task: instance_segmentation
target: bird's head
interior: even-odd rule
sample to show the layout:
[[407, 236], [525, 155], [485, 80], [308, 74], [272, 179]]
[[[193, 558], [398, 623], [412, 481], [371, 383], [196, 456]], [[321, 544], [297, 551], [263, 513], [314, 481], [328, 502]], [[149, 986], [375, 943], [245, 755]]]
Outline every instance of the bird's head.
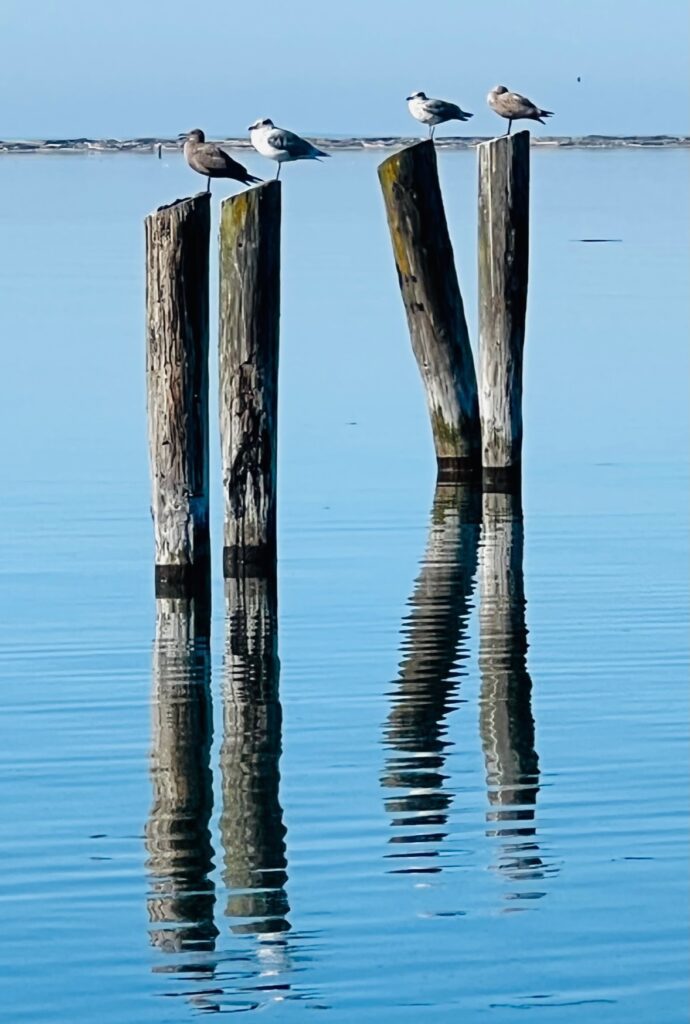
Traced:
[[194, 129], [190, 131], [183, 133], [178, 136], [178, 141], [188, 141], [202, 143], [205, 141], [205, 133], [200, 129]]
[[492, 94], [497, 95], [505, 94], [509, 91], [508, 88], [503, 85], [497, 85], [491, 90]]
[[424, 91], [416, 91], [405, 98], [408, 102], [412, 100], [417, 99], [423, 100], [427, 99], [426, 95]]
[[259, 119], [249, 126], [248, 131], [256, 130], [262, 128], [273, 128], [275, 123], [269, 118], [265, 118], [263, 119]]

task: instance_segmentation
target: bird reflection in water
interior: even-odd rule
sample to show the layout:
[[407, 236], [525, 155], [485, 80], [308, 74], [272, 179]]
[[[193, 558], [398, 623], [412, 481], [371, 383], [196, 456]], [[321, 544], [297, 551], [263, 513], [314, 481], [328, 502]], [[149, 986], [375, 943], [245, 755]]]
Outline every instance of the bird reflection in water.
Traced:
[[247, 980], [253, 993], [262, 992], [261, 1000], [286, 998], [291, 986], [285, 975], [293, 968], [286, 934], [290, 929], [288, 918], [286, 834], [279, 797], [282, 713], [279, 697], [279, 672], [276, 586], [275, 577], [226, 580], [226, 631], [224, 698], [224, 733], [221, 754], [223, 806], [220, 824], [224, 855], [224, 881], [229, 893], [226, 910], [233, 935], [254, 938], [255, 963]]
[[396, 850], [388, 855], [395, 863], [392, 871], [400, 873], [429, 873], [438, 871], [439, 846], [447, 835], [447, 820], [452, 797], [444, 787], [444, 768], [449, 749], [445, 719], [459, 703], [458, 689], [463, 663], [467, 657], [467, 634], [477, 562], [481, 509], [481, 493], [475, 486], [467, 484], [438, 484], [435, 492], [426, 552], [403, 625], [402, 661], [384, 734], [389, 753], [381, 782], [385, 788], [399, 791], [384, 801], [396, 832], [389, 840]]
[[150, 887], [147, 899], [150, 942], [167, 957], [167, 963], [159, 962], [152, 969], [157, 973], [172, 973], [201, 984], [186, 994], [199, 1009], [215, 1009], [214, 997], [207, 984], [214, 972], [214, 952], [218, 932], [214, 922], [215, 891], [211, 876], [214, 855], [209, 827], [213, 804], [212, 774], [210, 767], [212, 732], [208, 601], [204, 598], [159, 598], [156, 603], [156, 630], [153, 659], [153, 732], [151, 762], [153, 801], [146, 828], [147, 867], [150, 874]]
[[[502, 875], [513, 883], [529, 883], [542, 879], [553, 870], [544, 862], [536, 837], [535, 813], [539, 782], [539, 761], [535, 746], [535, 728], [531, 705], [532, 682], [527, 667], [528, 634], [525, 618], [526, 607], [523, 570], [524, 530], [520, 492], [502, 493], [486, 491], [483, 496], [482, 533], [479, 562], [480, 620], [479, 666], [481, 681], [480, 706], [480, 730], [488, 789], [487, 836], [501, 839], [496, 867]], [[515, 884], [505, 896], [510, 899], [537, 899], [544, 895], [542, 886]]]

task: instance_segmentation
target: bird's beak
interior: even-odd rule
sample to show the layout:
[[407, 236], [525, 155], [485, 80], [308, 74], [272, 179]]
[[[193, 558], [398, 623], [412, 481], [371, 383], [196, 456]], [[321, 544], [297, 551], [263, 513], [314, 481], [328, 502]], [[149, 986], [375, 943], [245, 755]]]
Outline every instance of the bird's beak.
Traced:
[[408, 96], [407, 98], [406, 96], [406, 101], [410, 101], [413, 97], [412, 96]]
[[258, 126], [255, 124], [253, 124], [249, 126], [247, 130], [249, 131], [253, 130]]

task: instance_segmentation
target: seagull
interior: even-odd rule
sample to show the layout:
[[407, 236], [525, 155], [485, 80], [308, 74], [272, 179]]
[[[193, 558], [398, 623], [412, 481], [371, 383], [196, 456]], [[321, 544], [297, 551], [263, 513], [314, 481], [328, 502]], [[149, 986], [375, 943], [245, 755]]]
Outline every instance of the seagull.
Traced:
[[464, 111], [456, 104], [442, 100], [428, 98], [423, 91], [418, 91], [407, 97], [408, 108], [412, 116], [421, 123], [429, 125], [429, 138], [433, 139], [434, 129], [436, 125], [452, 120], [466, 121], [474, 115]]
[[487, 97], [488, 104], [493, 111], [509, 121], [508, 128], [505, 134], [510, 135], [513, 120], [524, 119], [534, 120], [544, 124], [542, 118], [553, 116], [553, 112], [539, 108], [531, 101], [518, 93], [510, 92], [503, 84], [492, 88]]
[[247, 185], [261, 182], [261, 179], [249, 174], [245, 167], [231, 157], [216, 144], [206, 142], [204, 132], [198, 128], [178, 136], [179, 141], [185, 140], [184, 147], [184, 155], [189, 167], [208, 178], [206, 192], [210, 192], [211, 178], [226, 178], [235, 180]]
[[257, 121], [248, 128], [251, 144], [262, 155], [278, 162], [278, 169], [276, 175], [277, 180], [280, 176], [281, 163], [305, 159], [319, 159], [331, 155], [320, 150], [304, 139], [292, 132], [275, 126], [271, 119], [266, 118]]

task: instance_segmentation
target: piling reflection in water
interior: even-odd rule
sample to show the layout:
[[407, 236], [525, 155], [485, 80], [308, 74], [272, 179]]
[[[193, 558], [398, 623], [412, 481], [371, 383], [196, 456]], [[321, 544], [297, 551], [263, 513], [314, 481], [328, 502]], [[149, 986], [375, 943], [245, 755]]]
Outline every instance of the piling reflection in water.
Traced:
[[212, 729], [208, 603], [191, 598], [161, 598], [156, 601], [156, 630], [153, 660], [153, 729], [151, 767], [153, 801], [146, 829], [147, 867], [150, 874], [150, 890], [147, 899], [150, 943], [171, 956], [168, 962], [154, 966], [157, 972], [182, 972], [193, 978], [213, 972], [212, 954], [218, 933], [214, 921], [215, 892], [211, 876], [214, 855], [209, 827], [213, 803], [210, 757]]
[[281, 936], [291, 928], [287, 918], [289, 908], [285, 885], [287, 880], [286, 835], [279, 795], [282, 713], [279, 697], [276, 579], [226, 579], [227, 632], [226, 637], [224, 697], [224, 734], [221, 753], [223, 808], [220, 823], [225, 856], [224, 881], [230, 892], [226, 911], [233, 933], [262, 936], [260, 956], [278, 972], [285, 967], [287, 948]]
[[[483, 522], [479, 564], [480, 630], [479, 664], [481, 680], [480, 709], [480, 732], [485, 762], [489, 807], [487, 814], [488, 836], [502, 839], [496, 867], [513, 882], [541, 879], [548, 872], [536, 840], [535, 813], [539, 782], [539, 761], [535, 746], [535, 728], [531, 705], [532, 682], [527, 667], [527, 637], [523, 566], [524, 528], [520, 493], [488, 493], [483, 494]], [[525, 886], [507, 894], [510, 899], [534, 899], [544, 895], [541, 891]]]
[[476, 568], [480, 532], [481, 494], [477, 487], [461, 484], [438, 484], [435, 493], [426, 553], [410, 602], [410, 612], [403, 623], [402, 658], [398, 680], [384, 734], [386, 745], [391, 748], [381, 782], [384, 787], [401, 791], [384, 802], [396, 832], [389, 840], [397, 849], [388, 855], [394, 862], [393, 871], [416, 873], [440, 871], [434, 860], [439, 854], [439, 845], [447, 834], [446, 824], [452, 797], [444, 788], [444, 768], [449, 746], [444, 719], [457, 705], [462, 662], [466, 659], [467, 633]]

